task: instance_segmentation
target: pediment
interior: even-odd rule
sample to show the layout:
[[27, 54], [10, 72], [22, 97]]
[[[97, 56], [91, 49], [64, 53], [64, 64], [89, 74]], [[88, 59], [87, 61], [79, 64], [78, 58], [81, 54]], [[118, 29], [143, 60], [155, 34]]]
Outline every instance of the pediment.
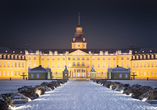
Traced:
[[85, 56], [86, 55], [90, 55], [85, 52], [81, 50], [77, 50], [73, 52], [68, 55], [75, 55], [73, 56], [78, 55]]

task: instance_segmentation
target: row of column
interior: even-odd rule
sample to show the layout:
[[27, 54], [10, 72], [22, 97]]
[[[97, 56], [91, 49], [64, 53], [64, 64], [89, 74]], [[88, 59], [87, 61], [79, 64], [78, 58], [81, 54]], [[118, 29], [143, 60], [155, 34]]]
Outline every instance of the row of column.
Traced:
[[86, 78], [87, 77], [87, 73], [86, 69], [70, 69], [69, 74], [70, 78]]

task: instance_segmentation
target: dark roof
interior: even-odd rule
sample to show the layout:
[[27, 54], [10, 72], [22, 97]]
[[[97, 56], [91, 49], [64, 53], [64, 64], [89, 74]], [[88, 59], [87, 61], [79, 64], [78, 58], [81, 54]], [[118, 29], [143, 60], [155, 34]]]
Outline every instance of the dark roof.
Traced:
[[40, 64], [39, 66], [31, 69], [29, 70], [33, 71], [46, 71], [48, 69], [43, 68]]
[[136, 53], [139, 54], [144, 54], [157, 53], [157, 47], [153, 47], [155, 48], [140, 48], [138, 52]]
[[25, 54], [25, 53], [24, 49], [20, 48], [12, 48], [4, 47], [0, 47], [0, 53], [7, 54]]
[[82, 39], [85, 38], [83, 34], [81, 35], [79, 35], [74, 37], [75, 39], [76, 40], [71, 42], [85, 42], [86, 42], [86, 38], [85, 41]]

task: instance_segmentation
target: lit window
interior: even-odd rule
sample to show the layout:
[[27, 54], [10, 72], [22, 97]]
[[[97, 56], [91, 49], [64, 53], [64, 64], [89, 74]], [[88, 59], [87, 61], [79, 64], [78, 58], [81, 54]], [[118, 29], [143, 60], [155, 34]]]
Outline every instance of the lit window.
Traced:
[[129, 62], [127, 62], [127, 68], [129, 68]]
[[2, 67], [2, 62], [0, 62], [0, 67]]
[[138, 61], [136, 66], [138, 69], [138, 64], [139, 66]]
[[21, 59], [21, 56], [19, 56], [19, 59]]
[[60, 68], [60, 63], [59, 64], [58, 62], [57, 67]]
[[21, 63], [19, 61], [19, 67], [21, 67]]
[[146, 70], [144, 73], [144, 76], [146, 76]]
[[13, 62], [11, 62], [11, 67], [13, 67]]
[[94, 57], [91, 59], [94, 60]]
[[140, 62], [140, 67], [142, 67], [142, 62]]
[[39, 74], [37, 74], [37, 78], [39, 78]]
[[152, 61], [151, 66], [154, 67], [154, 62], [153, 63]]
[[5, 71], [3, 71], [3, 76], [5, 76]]
[[148, 62], [148, 67], [150, 67], [150, 62]]
[[52, 67], [53, 69], [55, 65], [53, 64], [55, 63], [52, 63]]
[[105, 68], [105, 63], [103, 63], [103, 68]]
[[82, 62], [82, 66], [85, 66], [85, 64], [86, 63]]
[[108, 63], [108, 68], [110, 68], [110, 63]]
[[28, 57], [28, 60], [31, 60], [31, 57]]
[[100, 72], [98, 72], [98, 76], [100, 76]]
[[144, 55], [144, 59], [146, 59], [146, 55]]
[[49, 63], [47, 63], [47, 68], [49, 68]]
[[80, 64], [81, 63], [77, 62], [77, 66], [80, 66]]
[[42, 57], [42, 60], [44, 60], [44, 57]]
[[122, 74], [119, 74], [119, 78], [122, 78]]
[[53, 60], [55, 60], [54, 56], [52, 59]]
[[103, 60], [105, 60], [105, 57], [103, 57]]
[[154, 55], [151, 55], [152, 59], [154, 58]]
[[71, 66], [69, 62], [68, 65], [69, 68]]
[[4, 60], [6, 57], [6, 55], [3, 55]]
[[100, 60], [99, 56], [98, 59], [99, 60]]
[[125, 74], [125, 78], [128, 78], [128, 74]]
[[73, 60], [75, 60], [75, 57], [73, 57]]
[[7, 73], [8, 77], [9, 75], [9, 70]]
[[155, 67], [157, 67], [157, 62], [155, 62]]
[[[31, 63], [29, 61], [28, 63], [28, 68], [32, 67], [31, 66]], [[15, 65], [15, 67], [16, 67], [16, 66]]]
[[157, 70], [156, 72], [156, 77], [157, 75]]
[[152, 70], [152, 76], [154, 76], [154, 72]]
[[89, 68], [89, 63], [87, 63], [87, 68]]
[[7, 66], [10, 67], [10, 62], [8, 62]]
[[34, 74], [31, 74], [31, 78], [34, 78]]
[[105, 71], [103, 71], [103, 76], [105, 76]]
[[140, 55], [140, 59], [142, 59], [142, 55]]
[[8, 60], [10, 57], [10, 55], [8, 55]]
[[129, 57], [127, 57], [127, 60], [129, 60]]
[[144, 62], [144, 67], [146, 67], [146, 62]]
[[6, 67], [6, 63], [5, 61], [3, 67]]
[[149, 51], [152, 52], [152, 50]]
[[70, 60], [70, 57], [68, 57], [68, 60]]
[[124, 67], [124, 63], [122, 61], [121, 66]]
[[139, 59], [139, 56], [136, 56], [136, 59]]
[[148, 59], [150, 58], [150, 55], [147, 55]]
[[133, 59], [135, 59], [135, 56], [133, 56]]
[[17, 76], [17, 72], [15, 70], [15, 76]]
[[133, 68], [135, 68], [135, 63], [133, 63]]
[[2, 58], [2, 55], [0, 55], [0, 58]]
[[156, 57], [157, 59], [157, 54], [155, 55]]
[[13, 71], [11, 71], [11, 76], [13, 76]]
[[75, 66], [75, 62], [73, 62], [73, 66]]
[[60, 60], [59, 56], [58, 59], [59, 60]]
[[150, 71], [148, 71], [148, 76], [150, 76]]
[[98, 63], [98, 68], [100, 68], [100, 63]]
[[89, 60], [89, 57], [87, 57], [87, 60]]
[[124, 60], [124, 57], [121, 57], [121, 60]]
[[114, 58], [113, 56], [113, 60], [116, 60], [115, 56]]
[[63, 68], [65, 68], [65, 63], [63, 63]]
[[20, 77], [20, 70], [18, 74]]
[[48, 62], [49, 61], [49, 57], [47, 57]]
[[110, 60], [110, 57], [108, 57], [108, 60]]
[[34, 57], [34, 60], [36, 60], [36, 57]]
[[22, 56], [22, 60], [23, 59], [26, 57]]
[[36, 67], [36, 62], [34, 62], [34, 67]]
[[22, 62], [22, 66], [24, 69], [24, 62]]
[[141, 77], [142, 75], [142, 70], [140, 73]]
[[63, 59], [64, 60], [65, 60], [64, 56]]
[[137, 70], [137, 77], [139, 75]]

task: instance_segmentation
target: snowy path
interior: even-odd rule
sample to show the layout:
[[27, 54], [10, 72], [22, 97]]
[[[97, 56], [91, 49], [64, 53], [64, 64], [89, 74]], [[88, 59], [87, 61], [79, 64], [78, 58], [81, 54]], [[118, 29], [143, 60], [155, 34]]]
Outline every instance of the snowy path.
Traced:
[[67, 81], [69, 82], [59, 87], [52, 91], [48, 92], [37, 99], [27, 103], [25, 105], [18, 107], [18, 109], [23, 110], [157, 110], [157, 107], [151, 105], [151, 104], [134, 99], [128, 96], [117, 91], [111, 90], [107, 88], [100, 85], [94, 83], [90, 81]]

